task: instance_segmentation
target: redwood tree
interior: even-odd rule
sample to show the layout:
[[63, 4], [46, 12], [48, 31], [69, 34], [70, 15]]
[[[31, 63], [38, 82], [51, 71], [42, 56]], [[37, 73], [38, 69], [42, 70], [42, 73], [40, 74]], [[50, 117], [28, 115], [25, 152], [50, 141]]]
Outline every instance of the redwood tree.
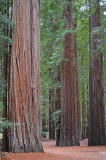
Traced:
[[10, 129], [9, 136], [9, 151], [16, 152], [42, 152], [43, 150], [41, 142], [40, 129], [40, 80], [39, 61], [40, 49], [39, 45], [40, 41], [40, 37], [39, 16], [39, 0], [14, 0], [13, 3], [13, 20], [15, 27], [13, 35], [13, 43], [11, 59], [10, 85], [9, 104], [9, 118], [12, 123], [13, 123], [13, 127]]
[[[89, 27], [90, 33], [90, 66], [89, 81], [90, 85], [89, 86], [89, 101], [90, 105], [89, 120], [89, 132], [88, 139], [89, 137], [88, 144], [89, 145], [101, 145], [106, 144], [106, 139], [104, 121], [104, 103], [103, 84], [103, 73], [102, 56], [102, 52], [100, 49], [101, 42], [100, 29], [101, 24], [100, 21], [100, 1], [98, 0], [89, 0], [90, 10], [91, 8], [92, 13], [90, 16], [89, 23], [90, 29]], [[93, 5], [93, 9], [92, 7]]]
[[[64, 38], [64, 46], [63, 55], [64, 57], [63, 61], [61, 65], [61, 120], [60, 139], [60, 145], [63, 146], [70, 146], [79, 145], [79, 107], [77, 99], [78, 97], [78, 93], [77, 95], [78, 90], [77, 79], [77, 75], [76, 54], [76, 50], [75, 37], [73, 32], [70, 32], [72, 33], [67, 32]], [[74, 32], [75, 26], [75, 24], [73, 19], [74, 11], [72, 5], [73, 7], [73, 1], [71, 0], [71, 3], [68, 5], [67, 6], [64, 11], [63, 16], [65, 19], [65, 28], [69, 30], [73, 30]]]

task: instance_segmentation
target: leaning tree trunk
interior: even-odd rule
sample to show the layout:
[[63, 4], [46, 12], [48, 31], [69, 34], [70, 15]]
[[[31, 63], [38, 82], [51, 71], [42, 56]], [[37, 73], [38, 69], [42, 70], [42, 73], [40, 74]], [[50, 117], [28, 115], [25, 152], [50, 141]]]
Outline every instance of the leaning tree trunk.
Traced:
[[10, 85], [9, 104], [9, 116], [10, 120], [13, 124], [12, 128], [10, 129], [9, 136], [9, 151], [14, 152], [42, 152], [43, 150], [41, 142], [40, 129], [40, 82], [39, 59], [40, 50], [39, 46], [40, 40], [39, 13], [39, 0], [14, 0], [13, 3], [13, 20], [15, 27], [15, 28], [13, 36], [13, 43], [11, 59]]
[[90, 66], [89, 83], [90, 83], [89, 88], [90, 111], [89, 114], [89, 132], [88, 139], [89, 137], [88, 144], [89, 145], [101, 145], [106, 144], [106, 139], [104, 123], [104, 104], [103, 83], [103, 74], [102, 57], [102, 53], [100, 49], [101, 41], [100, 32], [99, 27], [101, 26], [100, 21], [100, 10], [99, 1], [97, 0], [90, 0], [89, 3], [90, 3], [90, 7], [93, 6], [94, 8], [90, 17], [90, 22], [89, 20], [90, 26]]
[[[64, 38], [64, 59], [61, 65], [61, 119], [60, 138], [60, 145], [63, 146], [70, 146], [79, 145], [79, 113], [77, 97], [78, 96], [77, 93], [78, 89], [76, 88], [78, 87], [77, 82], [77, 75], [76, 56], [76, 51], [75, 38], [73, 33], [66, 33], [65, 37]], [[73, 9], [71, 4], [69, 7], [68, 5], [64, 12], [65, 21], [66, 21], [65, 27], [68, 29], [72, 29], [73, 30], [75, 29], [75, 25], [73, 21]]]

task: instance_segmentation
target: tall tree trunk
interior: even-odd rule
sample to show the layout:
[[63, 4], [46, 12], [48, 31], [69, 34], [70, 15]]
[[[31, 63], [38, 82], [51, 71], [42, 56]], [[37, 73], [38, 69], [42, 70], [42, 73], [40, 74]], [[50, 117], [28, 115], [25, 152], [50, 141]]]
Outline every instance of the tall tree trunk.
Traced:
[[50, 100], [49, 113], [49, 139], [55, 139], [55, 121], [52, 116], [55, 111], [55, 101], [56, 91], [57, 90], [53, 89], [49, 91], [49, 95], [50, 99], [48, 100]]
[[[66, 33], [65, 37], [64, 38], [64, 59], [61, 65], [61, 119], [60, 138], [60, 145], [63, 146], [68, 146], [79, 145], [79, 117], [79, 113], [77, 97], [77, 75], [76, 56], [76, 51], [75, 38], [73, 33]], [[64, 12], [64, 16], [66, 21], [65, 27], [68, 29], [72, 29], [73, 30], [75, 29], [75, 25], [73, 21], [73, 9], [71, 4], [69, 7], [68, 5]], [[72, 1], [71, 2], [72, 4]]]
[[[60, 64], [59, 66], [56, 72], [55, 71], [54, 80], [54, 84], [55, 88], [51, 90], [50, 91], [50, 100], [49, 115], [49, 137], [50, 139], [54, 139], [56, 138], [55, 135], [56, 135], [55, 133], [56, 129], [58, 126], [58, 121], [60, 121], [60, 113], [55, 113], [61, 109], [60, 106], [61, 108], [61, 97], [60, 99], [61, 95], [60, 96], [61, 92], [61, 91], [59, 87], [60, 81], [60, 77], [61, 79], [60, 74]], [[57, 88], [56, 86], [57, 84]]]
[[85, 93], [86, 89], [85, 84], [86, 86], [85, 81], [83, 81], [82, 84], [82, 140], [87, 138], [87, 106], [85, 101], [86, 99], [86, 94]]
[[47, 87], [45, 91], [42, 92], [44, 92], [45, 100], [44, 104], [42, 106], [42, 125], [43, 137], [48, 138], [49, 126], [49, 89], [48, 91]]
[[91, 145], [101, 145], [106, 144], [106, 139], [104, 123], [104, 104], [103, 83], [103, 75], [102, 56], [102, 51], [100, 50], [101, 40], [99, 28], [101, 26], [100, 21], [100, 5], [99, 7], [100, 1], [98, 0], [90, 0], [89, 3], [91, 9], [92, 9], [91, 6], [93, 6], [93, 10], [89, 20], [90, 34], [90, 66], [89, 81], [90, 85], [89, 86], [89, 97], [90, 103], [89, 122], [89, 137], [88, 144]]
[[[82, 90], [82, 97], [81, 95], [82, 101], [82, 106], [81, 110], [82, 114], [82, 137], [81, 135], [82, 139], [82, 140], [87, 138], [87, 127], [88, 129], [87, 124], [87, 117], [88, 119], [87, 114], [87, 107], [86, 100], [87, 102], [86, 95], [87, 94], [86, 91], [87, 93], [86, 88], [85, 74], [84, 71], [84, 57], [83, 52], [84, 54], [84, 49], [82, 45], [83, 50], [82, 48], [82, 56], [81, 54], [82, 62], [82, 81], [81, 79], [82, 83], [81, 81], [82, 88], [81, 86]], [[83, 41], [83, 37], [82, 35], [82, 39]]]
[[[7, 119], [8, 115], [8, 105], [7, 100], [8, 96], [7, 91], [7, 82], [8, 84], [7, 80], [8, 78], [7, 71], [8, 73], [7, 69], [8, 71], [7, 65], [8, 67], [8, 57], [7, 53], [4, 53], [4, 83], [5, 87], [4, 85], [3, 101], [3, 118]], [[3, 130], [3, 134], [2, 147], [3, 152], [4, 151], [8, 151], [8, 141], [7, 130], [5, 127]], [[4, 43], [6, 44], [4, 46], [7, 51], [8, 49], [8, 43]]]
[[[81, 136], [81, 120], [80, 107], [80, 103], [79, 88], [79, 76], [78, 61], [78, 41], [75, 39], [77, 39], [77, 35], [78, 34], [74, 35], [75, 50], [75, 58], [76, 72], [76, 92], [77, 98], [76, 96], [77, 102], [77, 125], [79, 125], [75, 127], [78, 127], [79, 140]], [[77, 27], [76, 24], [77, 26], [76, 22], [74, 25], [74, 29]]]
[[41, 142], [40, 129], [40, 73], [39, 69], [40, 41], [40, 37], [39, 14], [39, 0], [14, 0], [13, 3], [13, 20], [15, 27], [15, 29], [13, 37], [13, 43], [11, 59], [10, 85], [9, 104], [9, 116], [10, 120], [13, 124], [13, 126], [10, 130], [9, 135], [9, 151], [14, 152], [42, 152], [43, 150]]
[[[9, 70], [10, 68], [9, 63], [10, 55], [9, 55], [11, 51], [11, 48], [9, 44], [8, 45], [8, 41], [5, 41], [4, 44], [4, 50], [5, 48], [4, 57], [4, 72], [3, 70], [4, 76], [4, 86], [5, 84], [4, 88], [3, 101], [3, 118], [8, 119], [8, 85], [9, 81], [8, 80], [9, 74]], [[9, 149], [8, 134], [8, 130], [7, 128], [3, 128], [3, 133], [2, 146], [2, 150], [4, 151], [8, 151]], [[10, 31], [7, 25], [5, 25], [4, 30], [4, 34], [7, 38], [8, 37], [12, 38], [10, 34], [11, 32], [11, 28]], [[5, 5], [6, 11], [6, 13], [4, 13], [8, 16], [6, 17], [10, 17], [11, 18], [9, 14], [10, 6], [10, 2], [8, 1], [10, 0], [6, 1], [6, 7]]]

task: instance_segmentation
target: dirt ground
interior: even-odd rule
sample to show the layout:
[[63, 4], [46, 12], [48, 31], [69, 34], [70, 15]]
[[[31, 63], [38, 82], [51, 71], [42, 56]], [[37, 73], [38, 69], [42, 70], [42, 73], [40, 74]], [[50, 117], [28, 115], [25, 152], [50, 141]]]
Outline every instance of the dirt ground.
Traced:
[[106, 160], [106, 146], [102, 146], [90, 147], [87, 146], [87, 140], [84, 140], [80, 142], [80, 145], [82, 146], [63, 147], [59, 147], [55, 146], [55, 141], [53, 140], [45, 140], [47, 139], [43, 140], [43, 145], [45, 153], [9, 153], [7, 154], [7, 158], [1, 160]]

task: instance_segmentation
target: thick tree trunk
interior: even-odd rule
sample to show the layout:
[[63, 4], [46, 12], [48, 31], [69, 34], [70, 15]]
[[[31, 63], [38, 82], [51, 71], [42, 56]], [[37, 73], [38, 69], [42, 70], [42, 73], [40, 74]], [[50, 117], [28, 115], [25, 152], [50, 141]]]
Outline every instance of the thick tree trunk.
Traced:
[[[76, 56], [76, 51], [75, 38], [73, 33], [66, 33], [64, 41], [64, 59], [61, 65], [61, 119], [60, 138], [60, 145], [63, 146], [68, 146], [79, 145], [79, 113], [77, 97], [78, 96], [77, 93], [77, 75]], [[74, 23], [72, 19], [73, 17], [73, 10], [69, 5], [64, 12], [64, 16], [66, 21], [65, 27], [68, 29], [75, 29]]]
[[13, 3], [13, 20], [15, 27], [15, 29], [13, 37], [13, 43], [11, 59], [10, 85], [9, 104], [9, 116], [10, 120], [13, 124], [13, 126], [10, 130], [9, 135], [9, 151], [14, 152], [41, 152], [43, 151], [41, 142], [40, 129], [40, 81], [39, 58], [40, 50], [39, 46], [40, 41], [40, 37], [39, 14], [39, 0], [14, 0]]
[[100, 23], [100, 9], [99, 2], [98, 0], [92, 1], [94, 0], [90, 0], [90, 8], [93, 4], [95, 7], [95, 8], [90, 18], [89, 25], [90, 23], [90, 63], [89, 84], [90, 82], [89, 91], [90, 106], [89, 119], [89, 137], [88, 144], [91, 145], [101, 145], [106, 144], [106, 139], [104, 123], [104, 104], [103, 83], [103, 73], [102, 58], [102, 54], [99, 47], [101, 40], [99, 28], [101, 24]]

